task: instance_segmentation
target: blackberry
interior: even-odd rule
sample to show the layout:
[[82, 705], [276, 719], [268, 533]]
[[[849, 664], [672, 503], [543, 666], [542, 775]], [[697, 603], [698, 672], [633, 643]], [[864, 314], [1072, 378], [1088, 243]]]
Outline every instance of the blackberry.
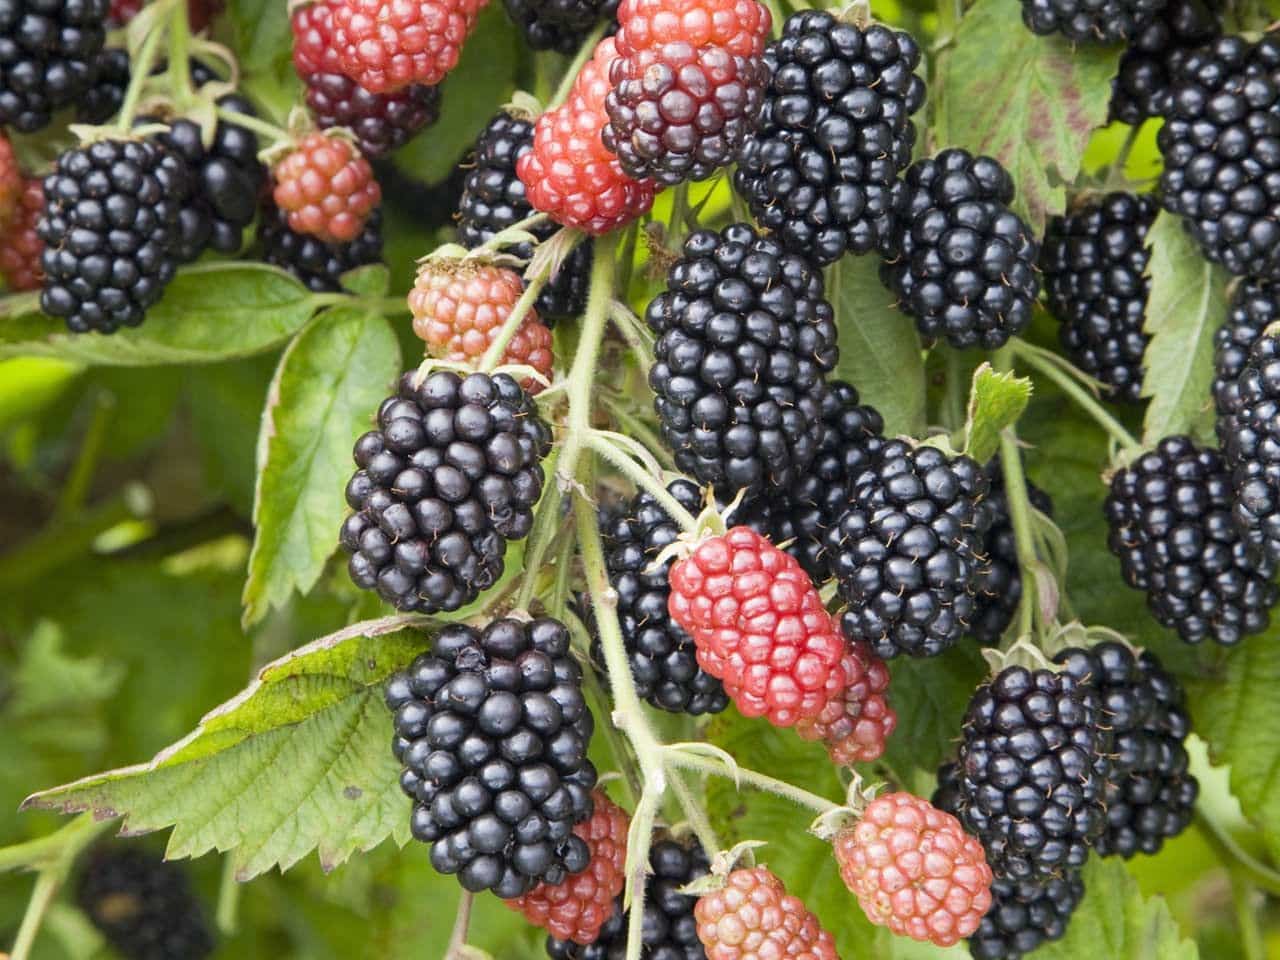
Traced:
[[[684, 842], [666, 837], [651, 844], [649, 859], [650, 871], [647, 877], [642, 930], [642, 955], [650, 960], [706, 960], [705, 950], [697, 936], [697, 925], [693, 911], [696, 897], [679, 893], [680, 888], [709, 873], [709, 860], [699, 844], [693, 839]], [[619, 896], [615, 912], [603, 927], [597, 940], [588, 946], [548, 937], [546, 948], [550, 960], [622, 960], [626, 949], [627, 916]]]
[[1217, 13], [1203, 0], [1170, 0], [1164, 9], [1132, 35], [1120, 61], [1119, 72], [1114, 82], [1110, 110], [1111, 118], [1135, 126], [1161, 113], [1165, 99], [1169, 94], [1170, 73], [1176, 58], [1217, 37], [1221, 29]]
[[1059, 337], [1072, 362], [1107, 386], [1111, 399], [1139, 402], [1142, 384], [1142, 360], [1149, 337], [1142, 331], [1151, 282], [1148, 272], [1150, 254], [1145, 238], [1159, 208], [1153, 196], [1114, 192], [1086, 202], [1069, 215], [1050, 219], [1040, 259], [1050, 309], [1060, 322]]
[[118, 113], [123, 103], [130, 77], [131, 67], [128, 50], [118, 47], [109, 47], [101, 50], [93, 60], [93, 82], [75, 104], [76, 118], [79, 123], [105, 124]]
[[915, 162], [895, 188], [896, 218], [892, 256], [881, 265], [881, 281], [899, 297], [899, 307], [916, 319], [918, 329], [926, 337], [945, 337], [953, 347], [996, 349], [1028, 324], [1040, 285], [1035, 267], [1038, 248], [1033, 232], [1008, 206], [1014, 195], [1013, 180], [996, 159], [949, 148], [930, 159]]
[[363, 435], [354, 446], [357, 470], [346, 487], [347, 502], [355, 512], [342, 523], [340, 542], [350, 555], [349, 574], [358, 587], [372, 589], [398, 609], [431, 613], [456, 610], [475, 599], [502, 576], [507, 541], [527, 537], [544, 480], [541, 462], [549, 451], [551, 435], [529, 397], [510, 376], [475, 373], [462, 377], [451, 371], [436, 371], [417, 384], [412, 371], [401, 378], [398, 393], [383, 401], [377, 415], [378, 428]]
[[[698, 667], [694, 640], [672, 620], [668, 610], [670, 559], [657, 568], [650, 567], [664, 548], [676, 541], [682, 530], [649, 493], [642, 491], [619, 508], [603, 511], [600, 524], [609, 581], [618, 594], [617, 609], [619, 622], [637, 692], [653, 706], [676, 713], [696, 715], [722, 712], [730, 703], [721, 683]], [[680, 478], [666, 488], [681, 505], [695, 514], [704, 506], [702, 492], [695, 484]], [[592, 659], [603, 669], [604, 659], [598, 637], [592, 644]]]
[[[1022, 582], [1012, 521], [1010, 516], [1001, 462], [997, 456], [986, 467], [990, 490], [985, 502], [990, 524], [980, 550], [986, 561], [978, 577], [975, 604], [968, 633], [984, 645], [995, 645], [1009, 627], [1019, 606], [1022, 594]], [[1028, 481], [1026, 487], [1031, 506], [1050, 517], [1053, 511], [1052, 502], [1046, 493]]]
[[790, 487], [772, 496], [743, 503], [743, 516], [748, 523], [768, 535], [771, 541], [780, 545], [796, 558], [815, 582], [822, 583], [834, 576], [826, 539], [827, 531], [836, 525], [847, 505], [849, 484], [872, 463], [884, 441], [882, 417], [874, 408], [860, 403], [855, 387], [842, 381], [831, 381], [822, 406], [823, 433], [813, 465]]
[[1238, 382], [1247, 364], [1253, 346], [1271, 324], [1280, 322], [1280, 288], [1273, 282], [1246, 278], [1239, 283], [1233, 295], [1227, 320], [1215, 334], [1215, 368], [1212, 389], [1217, 417], [1216, 424], [1220, 445], [1225, 448], [1233, 431], [1231, 411], [1235, 404]]
[[1159, 191], [1164, 208], [1184, 218], [1184, 224], [1207, 258], [1239, 276], [1273, 277], [1280, 273], [1280, 181], [1272, 173], [1280, 164], [1280, 38], [1266, 35], [1254, 45], [1239, 36], [1225, 36], [1177, 59], [1171, 72], [1170, 95], [1165, 98], [1165, 122], [1156, 138], [1164, 162]]
[[922, 54], [911, 35], [876, 24], [863, 29], [820, 11], [802, 11], [786, 19], [781, 38], [768, 46], [765, 57], [773, 77], [766, 91], [759, 129], [740, 151], [733, 186], [749, 203], [753, 215], [787, 246], [823, 264], [833, 262], [846, 252], [888, 251], [892, 235], [892, 188], [899, 174], [910, 162], [917, 131], [910, 117], [924, 104], [925, 84], [915, 73]]
[[[534, 126], [529, 119], [500, 111], [489, 123], [477, 138], [459, 203], [457, 220], [459, 241], [469, 249], [481, 245], [497, 233], [528, 217], [534, 212], [527, 199], [524, 185], [516, 174], [516, 160], [532, 147]], [[591, 244], [583, 243], [576, 246], [538, 297], [534, 307], [544, 322], [578, 315], [585, 308], [591, 268]], [[560, 228], [549, 221], [530, 230], [541, 243]], [[511, 254], [522, 259], [532, 257], [532, 247], [526, 243], [507, 248]]]
[[106, 843], [88, 854], [77, 884], [76, 897], [80, 907], [117, 953], [128, 960], [197, 960], [214, 952], [214, 938], [198, 900], [190, 887], [185, 869], [143, 849]]
[[1189, 825], [1198, 789], [1196, 778], [1188, 772], [1188, 758], [1184, 742], [1191, 728], [1182, 689], [1154, 655], [1146, 651], [1136, 656], [1126, 645], [1106, 641], [1089, 649], [1069, 648], [1054, 657], [1078, 682], [1090, 684], [1098, 692], [1112, 770], [1106, 788], [1107, 825], [1095, 844], [1101, 855], [1130, 857], [1139, 852], [1155, 854], [1166, 840], [1182, 832]]
[[90, 87], [94, 79], [95, 61], [105, 42], [105, 23], [109, 5], [108, 0], [0, 0], [0, 123], [25, 133], [35, 132], [51, 123], [53, 111], [76, 102]]
[[990, 865], [998, 878], [1017, 881], [1059, 877], [1082, 866], [1105, 824], [1104, 791], [1109, 770], [1098, 693], [1069, 674], [1011, 665], [976, 690], [965, 715], [957, 766], [940, 774], [940, 780], [955, 779], [940, 792], [939, 803], [950, 806], [969, 832], [981, 839]]
[[623, 172], [636, 179], [649, 179], [670, 187], [687, 180], [703, 180], [731, 162], [757, 127], [769, 72], [763, 58], [735, 56], [723, 47], [678, 41], [615, 59], [610, 68], [611, 89], [605, 103], [609, 121], [602, 133], [604, 146], [615, 153]]
[[1233, 511], [1238, 531], [1251, 555], [1262, 555], [1271, 566], [1280, 563], [1280, 338], [1265, 334], [1252, 347], [1248, 364], [1236, 382], [1223, 451], [1226, 463], [1230, 470], [1234, 494]]
[[1176, 630], [1185, 642], [1198, 643], [1207, 638], [1225, 645], [1237, 644], [1241, 638], [1267, 628], [1270, 608], [1277, 599], [1274, 562], [1250, 559], [1232, 518], [1233, 490], [1229, 471], [1219, 451], [1198, 447], [1189, 437], [1173, 435], [1114, 475], [1104, 506], [1110, 529], [1108, 547], [1120, 558], [1122, 575], [1130, 587], [1146, 591], [1148, 606], [1160, 624]]
[[63, 152], [44, 184], [45, 210], [37, 231], [46, 246], [41, 259], [45, 278], [40, 304], [46, 314], [64, 318], [70, 331], [112, 333], [123, 326], [138, 326], [175, 274], [180, 244], [180, 202], [189, 189], [188, 173], [180, 159], [156, 141], [101, 140]]
[[989, 484], [982, 467], [966, 456], [950, 459], [935, 447], [914, 447], [902, 440], [885, 441], [873, 463], [851, 481], [847, 509], [827, 535], [827, 547], [842, 599], [847, 605], [840, 622], [848, 639], [868, 643], [883, 660], [899, 655], [935, 656], [954, 644], [966, 632], [974, 614], [983, 564], [980, 552], [990, 519], [984, 502]]
[[822, 414], [827, 388], [822, 376], [834, 367], [838, 353], [832, 307], [824, 298], [821, 271], [802, 256], [786, 252], [777, 241], [740, 222], [718, 233], [702, 229], [687, 236], [682, 254], [668, 272], [667, 289], [650, 303], [645, 318], [657, 337], [650, 377], [663, 439], [673, 452], [677, 467], [730, 499], [738, 491], [785, 490], [798, 483], [816, 458], [823, 434]]
[[1072, 915], [1084, 897], [1084, 883], [1079, 871], [1067, 871], [1061, 876], [1038, 881], [1022, 881], [998, 878], [992, 884], [992, 904], [977, 930], [968, 941], [970, 953], [974, 960], [1017, 960], [1045, 943], [1058, 940], [1063, 936]]
[[311, 235], [294, 232], [288, 225], [286, 213], [268, 202], [261, 216], [258, 231], [263, 250], [262, 257], [265, 262], [281, 267], [300, 279], [311, 290], [317, 292], [335, 292], [341, 290], [340, 277], [345, 273], [361, 266], [382, 262], [382, 248], [381, 209], [373, 211], [359, 236], [350, 243], [328, 244]]
[[554, 50], [567, 55], [576, 53], [586, 38], [598, 23], [613, 20], [616, 14], [619, 0], [503, 0], [510, 18], [520, 29], [529, 47], [535, 50]]
[[554, 885], [587, 868], [590, 852], [586, 843], [571, 830], [592, 815], [596, 771], [586, 754], [595, 723], [582, 692], [582, 670], [571, 655], [568, 628], [554, 619], [529, 620], [499, 619], [479, 630], [463, 624], [445, 624], [436, 637], [433, 648], [386, 682], [385, 698], [394, 715], [393, 752], [403, 765], [400, 787], [414, 802], [410, 825], [414, 839], [430, 844], [430, 863], [441, 873], [456, 874], [462, 887], [473, 892], [491, 890], [504, 900], [523, 895], [542, 882]]
[[390, 94], [374, 94], [359, 86], [354, 80], [337, 73], [321, 73], [306, 78], [306, 103], [313, 113], [320, 128], [344, 127], [352, 131], [363, 155], [370, 158], [382, 156], [404, 145], [422, 129], [434, 123], [439, 118], [440, 96], [438, 87], [417, 85]]
[[1041, 35], [1059, 33], [1074, 42], [1108, 44], [1131, 41], [1165, 8], [1167, 0], [1022, 0], [1022, 15], [1025, 25], [1034, 33]]

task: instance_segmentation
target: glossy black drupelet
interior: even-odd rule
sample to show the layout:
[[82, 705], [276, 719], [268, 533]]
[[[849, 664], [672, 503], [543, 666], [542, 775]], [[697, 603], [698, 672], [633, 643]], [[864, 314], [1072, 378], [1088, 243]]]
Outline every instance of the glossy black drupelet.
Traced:
[[[693, 639], [671, 619], [667, 606], [670, 589], [668, 575], [673, 559], [654, 569], [649, 568], [664, 548], [676, 541], [682, 530], [649, 493], [642, 492], [616, 509], [602, 511], [600, 522], [608, 579], [618, 594], [617, 612], [626, 651], [638, 694], [652, 705], [668, 711], [696, 715], [722, 712], [729, 702], [720, 682], [699, 668]], [[680, 504], [695, 515], [704, 507], [702, 491], [694, 484], [680, 478], [667, 487]], [[592, 646], [592, 659], [603, 670], [604, 658], [597, 638]]]
[[88, 854], [76, 887], [76, 902], [114, 950], [127, 960], [199, 960], [213, 952], [215, 941], [199, 902], [190, 887], [185, 870], [144, 849], [108, 842]]
[[45, 313], [64, 318], [70, 331], [111, 333], [123, 326], [137, 326], [174, 276], [178, 260], [181, 201], [189, 189], [189, 175], [183, 163], [164, 146], [153, 141], [102, 140], [61, 153], [54, 171], [44, 181], [45, 208], [37, 230], [45, 245], [41, 262], [45, 277], [40, 304]]
[[[534, 212], [528, 202], [524, 185], [515, 172], [516, 162], [523, 153], [532, 148], [534, 125], [529, 119], [502, 112], [494, 117], [477, 138], [473, 154], [469, 161], [457, 215], [458, 240], [469, 249], [483, 244], [495, 234], [530, 216]], [[579, 315], [585, 307], [591, 267], [591, 244], [582, 242], [569, 255], [535, 301], [535, 308], [543, 322]], [[559, 229], [558, 225], [548, 221], [530, 230], [541, 242]], [[532, 255], [532, 247], [526, 243], [505, 248], [515, 256], [526, 259]]]
[[1276, 282], [1247, 278], [1239, 283], [1233, 296], [1227, 320], [1215, 333], [1214, 379], [1212, 389], [1217, 417], [1216, 423], [1220, 445], [1225, 446], [1231, 423], [1230, 410], [1234, 404], [1238, 380], [1245, 368], [1254, 345], [1268, 326], [1280, 321], [1280, 286]]
[[[1022, 595], [1022, 580], [1001, 463], [998, 457], [986, 466], [990, 489], [985, 502], [990, 523], [981, 549], [985, 562], [979, 575], [974, 610], [967, 633], [985, 645], [997, 644], [1016, 615]], [[1048, 495], [1028, 480], [1026, 486], [1030, 503], [1036, 509], [1050, 517], [1053, 512], [1052, 503]]]
[[950, 802], [965, 828], [981, 840], [995, 876], [1013, 881], [1061, 877], [1085, 864], [1089, 850], [1105, 826], [1104, 794], [1109, 767], [1101, 725], [1102, 716], [1097, 692], [1068, 674], [1011, 665], [976, 690], [966, 713]]
[[1074, 679], [1091, 685], [1098, 693], [1111, 768], [1106, 790], [1107, 824], [1095, 845], [1102, 856], [1118, 855], [1128, 858], [1139, 852], [1150, 854], [1158, 852], [1165, 840], [1182, 832], [1191, 822], [1199, 782], [1188, 770], [1188, 757], [1184, 744], [1191, 727], [1181, 687], [1150, 651], [1136, 655], [1124, 644], [1108, 641], [1087, 649], [1067, 648], [1054, 657]]
[[989, 485], [984, 469], [968, 457], [949, 458], [936, 448], [886, 440], [872, 464], [852, 480], [847, 507], [827, 536], [828, 554], [842, 600], [848, 605], [840, 623], [849, 640], [869, 643], [880, 657], [937, 655], [958, 641], [972, 623], [983, 564], [981, 549], [991, 517], [985, 503]]
[[1184, 641], [1196, 644], [1208, 638], [1228, 646], [1267, 627], [1270, 607], [1276, 602], [1275, 564], [1251, 559], [1232, 517], [1233, 495], [1230, 472], [1218, 450], [1200, 448], [1185, 435], [1163, 439], [1157, 447], [1114, 475], [1104, 509], [1110, 528], [1108, 546], [1120, 559], [1122, 576], [1131, 587], [1146, 591], [1149, 608], [1160, 623], [1177, 631]]
[[1254, 45], [1239, 36], [1227, 36], [1176, 59], [1165, 107], [1165, 121], [1157, 140], [1164, 163], [1159, 189], [1164, 208], [1185, 218], [1183, 223], [1209, 260], [1222, 265], [1231, 273], [1262, 278], [1280, 276], [1280, 178], [1274, 173], [1280, 166], [1280, 38], [1268, 35]]
[[1234, 493], [1233, 513], [1239, 531], [1251, 556], [1262, 556], [1267, 564], [1280, 564], [1280, 337], [1267, 335], [1260, 338], [1252, 347], [1247, 365], [1234, 384], [1228, 422], [1220, 429], [1225, 438], [1224, 457], [1231, 476]]
[[972, 156], [964, 150], [947, 149], [932, 158], [916, 162], [896, 186], [893, 255], [881, 264], [881, 281], [899, 297], [898, 307], [916, 319], [918, 329], [925, 337], [945, 337], [954, 348], [997, 349], [1029, 322], [1040, 287], [1036, 266], [1038, 244], [1030, 227], [1008, 208], [1014, 196], [1013, 180], [996, 159]]
[[81, 123], [104, 124], [117, 114], [123, 102], [130, 77], [130, 58], [126, 49], [118, 47], [103, 48], [93, 60], [93, 81], [89, 87], [77, 100], [75, 106], [77, 121]]
[[786, 252], [778, 242], [745, 224], [733, 224], [718, 233], [702, 229], [687, 236], [681, 256], [668, 272], [667, 289], [649, 304], [645, 319], [657, 337], [649, 379], [664, 441], [673, 452], [677, 467], [729, 500], [742, 488], [751, 494], [792, 488], [812, 465], [823, 437], [822, 412], [828, 390], [823, 374], [833, 369], [838, 355], [833, 310], [823, 296], [822, 272], [803, 256]]
[[504, 0], [505, 7], [510, 18], [520, 29], [528, 45], [535, 50], [554, 50], [567, 55], [577, 52], [588, 35], [598, 23], [614, 19], [619, 0]]
[[612, 86], [605, 103], [609, 121], [602, 132], [603, 145], [615, 154], [623, 171], [633, 178], [673, 186], [687, 180], [703, 180], [730, 163], [757, 128], [770, 71], [762, 58], [735, 56], [719, 46], [674, 42], [612, 61], [609, 75]]
[[1128, 46], [1120, 61], [1119, 72], [1114, 82], [1110, 108], [1111, 118], [1135, 126], [1161, 113], [1165, 99], [1169, 94], [1170, 74], [1175, 58], [1215, 38], [1221, 30], [1217, 13], [1203, 0], [1170, 0], [1164, 10], [1143, 26], [1130, 38]]
[[399, 610], [428, 612], [453, 611], [475, 599], [502, 575], [507, 542], [528, 536], [544, 478], [541, 462], [550, 449], [551, 435], [529, 397], [511, 376], [474, 373], [463, 378], [451, 371], [436, 371], [415, 386], [415, 373], [403, 375], [398, 393], [386, 399], [378, 409], [377, 427], [357, 440], [353, 454], [358, 468], [346, 487], [346, 500], [354, 511], [342, 524], [340, 543], [351, 556], [347, 569], [358, 587], [373, 590]]
[[787, 18], [781, 38], [768, 46], [765, 59], [772, 71], [758, 131], [741, 150], [733, 183], [759, 222], [777, 235], [785, 245], [825, 265], [847, 252], [889, 251], [892, 234], [892, 189], [900, 172], [909, 164], [917, 132], [910, 116], [924, 104], [925, 84], [915, 73], [922, 51], [910, 35], [876, 24], [863, 29], [820, 11], [804, 11]]
[[[648, 960], [706, 960], [705, 949], [697, 935], [697, 926], [693, 911], [697, 898], [679, 893], [679, 889], [709, 872], [709, 862], [700, 845], [692, 839], [682, 842], [667, 838], [654, 841], [650, 849], [650, 872], [647, 877], [642, 930], [642, 956]], [[550, 960], [623, 960], [626, 952], [627, 917], [620, 897], [615, 901], [616, 909], [593, 944], [586, 946], [549, 937], [546, 946]]]
[[108, 0], [0, 0], [0, 126], [10, 126], [23, 133], [35, 132], [51, 122], [53, 111], [73, 103], [88, 90], [94, 79], [96, 57], [104, 45]]
[[568, 628], [552, 618], [527, 621], [504, 619], [491, 622], [481, 631], [460, 623], [443, 626], [432, 649], [386, 682], [386, 702], [394, 714], [393, 752], [403, 766], [399, 785], [414, 802], [410, 824], [413, 837], [431, 845], [430, 862], [440, 873], [456, 874], [463, 888], [475, 892], [491, 890], [504, 900], [522, 895], [542, 881], [555, 885], [587, 867], [591, 851], [571, 830], [592, 815], [596, 770], [586, 755], [595, 722], [583, 696], [581, 667], [571, 656]]
[[262, 246], [262, 259], [267, 263], [283, 268], [298, 278], [313, 292], [335, 292], [341, 289], [340, 278], [344, 273], [362, 266], [382, 262], [382, 216], [380, 208], [373, 211], [359, 236], [347, 244], [329, 244], [309, 234], [297, 233], [288, 227], [287, 214], [268, 201], [263, 209], [258, 228], [258, 236]]
[[1159, 208], [1154, 196], [1115, 192], [1087, 202], [1067, 216], [1052, 218], [1049, 223], [1039, 259], [1050, 309], [1060, 323], [1059, 338], [1074, 364], [1106, 385], [1111, 399], [1138, 402], [1141, 394], [1143, 356], [1149, 337], [1142, 331], [1151, 283], [1147, 268], [1151, 251], [1145, 246], [1146, 236]]
[[1019, 881], [997, 877], [992, 884], [992, 905], [982, 920], [978, 929], [967, 941], [973, 960], [1017, 960], [1045, 943], [1058, 940], [1063, 936], [1072, 915], [1085, 895], [1084, 883], [1079, 871], [1068, 871], [1061, 877], [1053, 877], [1037, 881]]
[[404, 145], [424, 128], [438, 120], [440, 109], [440, 93], [436, 86], [414, 85], [391, 94], [376, 94], [366, 90], [348, 77], [334, 73], [319, 73], [305, 78], [306, 88], [305, 98], [320, 129], [343, 127], [352, 131], [363, 155], [369, 158], [380, 157]]
[[1167, 0], [1022, 0], [1022, 20], [1032, 32], [1042, 35], [1060, 33], [1073, 42], [1108, 44], [1133, 40], [1165, 7]]
[[815, 582], [821, 584], [834, 576], [826, 533], [836, 525], [848, 505], [849, 488], [853, 480], [872, 464], [884, 442], [882, 417], [873, 407], [860, 404], [857, 392], [851, 385], [842, 381], [832, 381], [822, 407], [823, 435], [814, 463], [792, 486], [771, 496], [743, 503], [742, 513], [745, 522], [759, 529], [799, 561]]

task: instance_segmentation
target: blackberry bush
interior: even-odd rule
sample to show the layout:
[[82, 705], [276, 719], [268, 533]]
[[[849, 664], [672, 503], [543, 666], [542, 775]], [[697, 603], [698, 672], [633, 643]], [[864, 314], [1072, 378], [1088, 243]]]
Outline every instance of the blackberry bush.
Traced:
[[832, 308], [823, 297], [822, 275], [814, 265], [745, 224], [735, 224], [718, 233], [702, 229], [686, 238], [681, 256], [668, 272], [667, 290], [651, 302], [644, 318], [658, 338], [649, 375], [664, 441], [672, 451], [679, 468], [731, 497], [739, 490], [785, 489], [800, 480], [816, 458], [823, 434], [822, 415], [827, 389], [823, 374], [833, 368], [837, 356]]
[[1150, 254], [1145, 238], [1159, 208], [1153, 196], [1114, 192], [1099, 199], [1089, 200], [1064, 217], [1055, 218], [1049, 223], [1039, 262], [1050, 308], [1060, 322], [1059, 337], [1073, 363], [1106, 385], [1110, 398], [1138, 403], [1142, 386], [1142, 362], [1148, 338], [1143, 329], [1146, 305], [1151, 285], [1148, 269]]
[[900, 439], [885, 442], [870, 465], [852, 480], [847, 509], [827, 535], [827, 548], [841, 598], [847, 605], [840, 622], [848, 639], [868, 643], [882, 659], [900, 655], [935, 656], [954, 644], [968, 629], [974, 615], [983, 574], [982, 542], [991, 520], [985, 502], [989, 485], [985, 471], [967, 456], [950, 459], [935, 447], [914, 447]]
[[582, 670], [569, 655], [570, 639], [565, 625], [553, 619], [522, 621], [502, 618], [480, 630], [460, 624], [445, 625], [435, 637], [432, 649], [386, 682], [386, 703], [395, 715], [394, 754], [403, 767], [399, 784], [414, 803], [410, 822], [413, 838], [431, 845], [431, 864], [441, 873], [456, 874], [462, 886], [469, 891], [491, 890], [505, 899], [529, 893], [540, 881], [555, 885], [588, 868], [589, 848], [572, 829], [592, 816], [596, 771], [586, 753], [595, 722], [582, 694]]
[[895, 188], [895, 226], [889, 255], [881, 267], [881, 281], [899, 297], [898, 307], [913, 317], [922, 336], [944, 338], [954, 347], [996, 349], [1027, 326], [1040, 288], [1035, 266], [1039, 246], [1030, 228], [1008, 208], [1014, 196], [1013, 180], [996, 159], [972, 156], [964, 150], [951, 149], [912, 165]]
[[0, 123], [26, 133], [38, 131], [50, 123], [54, 111], [74, 103], [91, 87], [95, 74], [97, 56], [104, 46], [108, 0], [3, 0], [0, 4]]
[[1240, 535], [1251, 555], [1260, 555], [1268, 566], [1280, 563], [1280, 338], [1265, 334], [1252, 347], [1247, 365], [1234, 385], [1229, 424], [1223, 426], [1225, 463], [1230, 470], [1234, 493], [1233, 512]]
[[346, 487], [346, 499], [353, 512], [342, 525], [341, 544], [351, 556], [348, 567], [352, 580], [402, 610], [455, 611], [495, 584], [503, 572], [506, 542], [527, 537], [532, 525], [532, 510], [541, 493], [544, 477], [541, 463], [550, 447], [550, 435], [528, 396], [510, 376], [474, 373], [464, 377], [442, 370], [417, 381], [413, 372], [402, 377], [398, 392], [385, 400], [378, 410], [378, 427], [356, 441], [354, 456], [358, 469]]
[[840, 21], [825, 11], [802, 11], [786, 19], [781, 38], [768, 46], [765, 59], [772, 76], [765, 96], [759, 130], [740, 150], [734, 185], [761, 224], [776, 233], [785, 246], [826, 265], [844, 254], [891, 250], [893, 215], [892, 190], [899, 173], [909, 165], [917, 131], [910, 117], [924, 104], [925, 84], [915, 73], [921, 57], [920, 48], [909, 34], [877, 24], [864, 28]]
[[1148, 605], [1159, 623], [1176, 630], [1184, 641], [1197, 644], [1207, 638], [1228, 646], [1266, 628], [1278, 591], [1272, 580], [1276, 564], [1252, 560], [1232, 517], [1234, 494], [1229, 470], [1219, 451], [1198, 447], [1189, 437], [1169, 437], [1113, 477], [1104, 508], [1109, 525], [1108, 547], [1119, 557], [1122, 576], [1131, 587], [1146, 591]]
[[1134, 126], [1160, 114], [1170, 93], [1170, 75], [1178, 58], [1217, 36], [1220, 31], [1216, 0], [1168, 0], [1163, 10], [1130, 37], [1114, 83], [1110, 110], [1112, 118]]

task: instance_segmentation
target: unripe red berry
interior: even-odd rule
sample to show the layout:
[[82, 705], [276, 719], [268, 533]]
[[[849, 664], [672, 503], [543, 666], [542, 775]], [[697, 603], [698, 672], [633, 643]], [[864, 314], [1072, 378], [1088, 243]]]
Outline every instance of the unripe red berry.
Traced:
[[277, 206], [288, 213], [289, 227], [296, 232], [313, 235], [329, 243], [348, 243], [358, 236], [381, 198], [380, 190], [368, 162], [348, 140], [316, 132], [305, 135], [273, 168], [274, 189], [273, 198]]
[[707, 960], [838, 960], [832, 936], [797, 897], [788, 895], [781, 880], [763, 866], [736, 870], [728, 875], [723, 889], [701, 896], [694, 908], [698, 936], [705, 948]]
[[830, 701], [817, 717], [799, 722], [794, 729], [804, 740], [823, 742], [833, 762], [841, 766], [876, 760], [883, 755], [888, 738], [896, 727], [897, 717], [886, 696], [890, 680], [888, 667], [865, 643], [852, 643], [842, 663], [846, 679], [842, 695]]
[[463, 43], [473, 28], [477, 17], [488, 0], [333, 0], [333, 41], [344, 73], [370, 92], [387, 93], [415, 84], [436, 85], [456, 66]]
[[24, 186], [24, 182], [12, 144], [4, 135], [0, 132], [0, 228], [8, 223], [16, 213]]
[[12, 292], [38, 290], [42, 284], [41, 256], [45, 246], [35, 230], [43, 212], [44, 202], [42, 183], [37, 177], [25, 181], [16, 212], [7, 227], [0, 231], [0, 276]]

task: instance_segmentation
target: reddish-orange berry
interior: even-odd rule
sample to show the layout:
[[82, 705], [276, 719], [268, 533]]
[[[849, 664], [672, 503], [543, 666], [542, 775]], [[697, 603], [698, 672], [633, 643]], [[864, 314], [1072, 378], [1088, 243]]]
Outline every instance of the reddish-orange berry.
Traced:
[[273, 198], [278, 207], [287, 213], [289, 227], [296, 232], [312, 235], [329, 243], [347, 243], [357, 238], [381, 198], [380, 189], [368, 162], [353, 144], [343, 138], [316, 132], [303, 136], [294, 149], [277, 162], [273, 170], [274, 187]]

